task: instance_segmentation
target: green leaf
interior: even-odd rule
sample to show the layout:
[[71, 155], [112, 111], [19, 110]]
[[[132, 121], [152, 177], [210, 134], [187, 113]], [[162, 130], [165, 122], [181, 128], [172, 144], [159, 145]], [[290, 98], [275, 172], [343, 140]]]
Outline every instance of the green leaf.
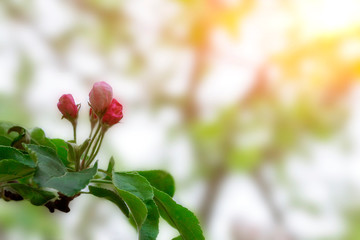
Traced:
[[108, 168], [107, 167], [107, 172], [111, 174], [113, 170], [115, 163], [115, 161], [113, 157], [111, 157], [109, 161]]
[[52, 148], [54, 150], [56, 150], [56, 146], [51, 142], [51, 140], [46, 137], [44, 131], [42, 129], [38, 128], [34, 128], [31, 132], [30, 134], [31, 138], [32, 141], [38, 145], [46, 146]]
[[90, 181], [94, 176], [97, 172], [97, 161], [94, 166], [92, 168], [81, 170], [83, 171], [75, 172], [66, 172], [63, 176], [55, 177], [50, 178], [48, 181], [42, 183], [41, 186], [43, 187], [47, 187], [56, 189], [60, 192], [67, 196], [71, 197], [77, 194], [78, 193], [88, 185]]
[[140, 230], [139, 237], [140, 240], [156, 240], [157, 237], [159, 232], [159, 212], [157, 207], [154, 201], [152, 200], [147, 200], [145, 203], [146, 207], [148, 211], [147, 217], [145, 221], [142, 225]]
[[145, 220], [147, 216], [147, 210], [146, 206], [141, 199], [130, 193], [126, 191], [117, 188], [118, 193], [123, 200], [124, 200], [128, 207], [131, 212], [135, 222], [139, 229]]
[[52, 192], [51, 192], [35, 188], [22, 184], [14, 183], [16, 184], [11, 184], [10, 187], [25, 199], [27, 199], [34, 205], [39, 206], [43, 205], [52, 199], [53, 199], [57, 196]]
[[180, 236], [176, 237], [171, 240], [180, 240], [184, 239]]
[[95, 196], [100, 198], [104, 198], [112, 202], [117, 205], [124, 214], [125, 215], [128, 217], [129, 217], [129, 210], [122, 198], [116, 193], [114, 191], [104, 188], [96, 186], [89, 186], [89, 190], [91, 194]]
[[153, 196], [154, 197], [152, 188], [149, 182], [143, 177], [136, 172], [128, 172], [124, 173], [113, 173], [113, 182], [115, 186], [118, 190], [122, 190], [132, 194], [137, 197], [145, 203], [146, 210], [147, 214], [146, 218], [141, 221], [137, 221], [134, 215], [134, 211], [129, 207], [134, 217], [140, 232], [140, 240], [149, 240], [156, 239], [158, 233], [159, 215], [158, 210], [153, 200]]
[[112, 174], [115, 163], [115, 161], [113, 157], [114, 156], [112, 156], [109, 161], [108, 165], [107, 170], [102, 173], [105, 174], [106, 174], [104, 178], [104, 180], [110, 180], [110, 182], [112, 178]]
[[[76, 145], [77, 146], [76, 144], [69, 141], [67, 143], [66, 141], [68, 152], [68, 159], [69, 163], [74, 163], [75, 165], [75, 161], [77, 163]], [[78, 167], [77, 165], [76, 167]]]
[[59, 177], [63, 175], [67, 172], [66, 168], [60, 159], [59, 159], [54, 150], [48, 147], [41, 146], [29, 144], [30, 145], [25, 145], [26, 150], [27, 150], [32, 158], [37, 162], [37, 166], [34, 178], [34, 182], [42, 186], [53, 177]]
[[26, 149], [31, 152], [31, 156], [35, 157], [38, 162], [34, 178], [34, 180], [39, 186], [43, 187], [47, 187], [56, 189], [67, 196], [73, 196], [78, 193], [81, 189], [85, 188], [96, 173], [97, 171], [97, 162], [93, 168], [87, 169], [77, 172], [68, 172], [66, 168], [62, 162], [58, 157], [54, 150], [48, 147], [34, 145], [26, 145]]
[[8, 134], [8, 131], [12, 126], [13, 128], [14, 124], [7, 122], [0, 122], [0, 136], [5, 136], [10, 138], [11, 139], [15, 138], [18, 134], [14, 133], [12, 133]]
[[184, 207], [176, 203], [169, 195], [154, 188], [155, 199], [154, 199], [159, 209], [160, 215], [172, 226], [176, 228], [179, 232], [183, 240], [201, 240], [205, 239], [202, 232], [199, 222], [195, 215], [190, 211]]
[[172, 197], [174, 196], [175, 188], [175, 183], [173, 177], [168, 173], [164, 171], [160, 170], [153, 170], [149, 171], [138, 171], [139, 174], [147, 179], [153, 187], [157, 188], [157, 189], [166, 193]]
[[121, 190], [124, 190], [131, 193], [139, 198], [144, 201], [148, 200], [152, 200], [154, 195], [153, 192], [152, 188], [147, 180], [136, 172], [117, 172], [113, 173], [113, 180], [114, 186]]
[[35, 167], [35, 163], [29, 156], [24, 154], [18, 150], [14, 148], [6, 146], [0, 146], [0, 160], [5, 159], [12, 159], [17, 161], [18, 162], [33, 168]]
[[0, 136], [0, 145], [7, 146], [11, 146], [12, 140], [9, 138], [4, 136]]
[[8, 122], [0, 121], [0, 135], [2, 136], [7, 135], [8, 129], [9, 129], [14, 125]]
[[22, 178], [27, 176], [33, 173], [35, 169], [21, 163], [13, 159], [4, 159], [0, 160], [0, 182], [5, 182]]
[[146, 206], [143, 201], [152, 200], [153, 196], [152, 188], [149, 184], [146, 179], [138, 174], [133, 172], [127, 173], [113, 173], [113, 177], [112, 181], [118, 192], [129, 208], [135, 221], [138, 228], [140, 231], [141, 226], [144, 222], [146, 220], [148, 211]]
[[55, 146], [56, 150], [56, 152], [58, 156], [65, 166], [67, 166], [71, 163], [68, 160], [68, 148], [67, 144], [64, 140], [60, 139], [50, 139], [51, 143]]

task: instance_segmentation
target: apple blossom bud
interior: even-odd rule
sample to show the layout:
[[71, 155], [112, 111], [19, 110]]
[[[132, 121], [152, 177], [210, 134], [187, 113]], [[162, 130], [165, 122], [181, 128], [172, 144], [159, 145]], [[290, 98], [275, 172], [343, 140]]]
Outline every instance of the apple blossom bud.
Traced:
[[78, 116], [79, 106], [76, 105], [73, 96], [70, 94], [63, 94], [59, 99], [59, 101], [57, 105], [58, 108], [63, 115], [63, 118], [65, 118], [69, 120], [70, 121], [74, 121], [76, 120]]
[[110, 127], [115, 124], [119, 122], [123, 117], [123, 113], [122, 112], [123, 108], [121, 104], [115, 99], [112, 99], [112, 101], [110, 105], [102, 118], [103, 127], [104, 125], [106, 128]]
[[110, 85], [103, 81], [94, 84], [92, 89], [89, 94], [89, 97], [90, 105], [93, 110], [98, 117], [100, 117], [105, 113], [107, 109], [110, 105], [113, 97], [113, 93], [112, 88]]

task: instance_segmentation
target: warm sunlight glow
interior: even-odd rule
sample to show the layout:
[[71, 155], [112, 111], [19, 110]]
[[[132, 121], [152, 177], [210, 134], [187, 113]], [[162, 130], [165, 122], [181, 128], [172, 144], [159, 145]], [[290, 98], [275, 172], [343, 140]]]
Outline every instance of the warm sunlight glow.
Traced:
[[348, 30], [360, 25], [360, 15], [357, 13], [360, 8], [360, 1], [354, 0], [317, 0], [315, 1], [298, 1], [296, 8], [299, 15], [301, 28], [303, 28], [304, 33], [306, 37], [311, 37], [328, 34], [331, 35], [335, 34], [340, 31]]

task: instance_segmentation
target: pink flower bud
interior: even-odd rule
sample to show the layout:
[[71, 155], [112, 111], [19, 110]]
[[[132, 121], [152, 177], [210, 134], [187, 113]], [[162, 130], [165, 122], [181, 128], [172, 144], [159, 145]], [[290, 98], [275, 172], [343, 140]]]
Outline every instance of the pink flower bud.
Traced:
[[113, 125], [117, 123], [123, 118], [123, 114], [122, 112], [123, 108], [121, 104], [115, 99], [112, 99], [111, 105], [109, 106], [102, 119], [102, 123], [107, 127], [111, 127]]
[[69, 120], [73, 120], [77, 119], [78, 115], [79, 108], [78, 107], [75, 103], [73, 96], [70, 94], [63, 94], [59, 99], [59, 101], [57, 105], [58, 108], [63, 115], [63, 118], [65, 118]]
[[101, 117], [106, 111], [107, 109], [110, 105], [113, 97], [113, 93], [112, 88], [110, 85], [105, 82], [101, 81], [103, 82], [98, 82], [94, 84], [92, 89], [89, 94], [89, 96], [90, 104], [93, 110], [97, 115]]

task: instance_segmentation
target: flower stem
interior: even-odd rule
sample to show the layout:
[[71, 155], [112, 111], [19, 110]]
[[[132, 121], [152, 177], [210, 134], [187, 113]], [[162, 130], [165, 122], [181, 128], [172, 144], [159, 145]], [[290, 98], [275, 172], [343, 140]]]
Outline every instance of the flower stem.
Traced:
[[91, 147], [91, 145], [92, 145], [100, 130], [101, 126], [100, 124], [99, 124], [96, 130], [94, 135], [91, 140], [87, 148], [82, 161], [81, 164], [81, 169], [83, 169], [84, 168], [87, 155], [88, 154]]
[[76, 145], [77, 137], [77, 128], [76, 130], [77, 126], [77, 123], [75, 122], [71, 122], [73, 127], [74, 142]]
[[106, 171], [102, 169], [98, 169], [99, 172], [103, 172], [104, 173], [109, 177], [111, 178], [112, 177], [111, 174], [110, 174]]
[[91, 126], [91, 130], [89, 136], [90, 139], [92, 135], [94, 130], [96, 127], [98, 123], [95, 124]]
[[103, 135], [101, 134], [103, 133], [100, 133], [97, 138], [94, 145], [92, 150], [89, 156], [89, 159], [91, 159], [96, 151], [97, 148], [99, 144], [100, 141], [101, 143], [101, 139]]
[[92, 162], [97, 155], [99, 151], [104, 137], [104, 133], [102, 132], [99, 136], [97, 141], [93, 148], [92, 153], [91, 153], [89, 158], [86, 164], [86, 167], [88, 167]]
[[90, 194], [92, 193], [88, 192], [81, 191], [78, 193], [83, 194]]
[[93, 179], [89, 182], [94, 183], [101, 183], [108, 184], [112, 184], [112, 181], [106, 180], [97, 179]]

